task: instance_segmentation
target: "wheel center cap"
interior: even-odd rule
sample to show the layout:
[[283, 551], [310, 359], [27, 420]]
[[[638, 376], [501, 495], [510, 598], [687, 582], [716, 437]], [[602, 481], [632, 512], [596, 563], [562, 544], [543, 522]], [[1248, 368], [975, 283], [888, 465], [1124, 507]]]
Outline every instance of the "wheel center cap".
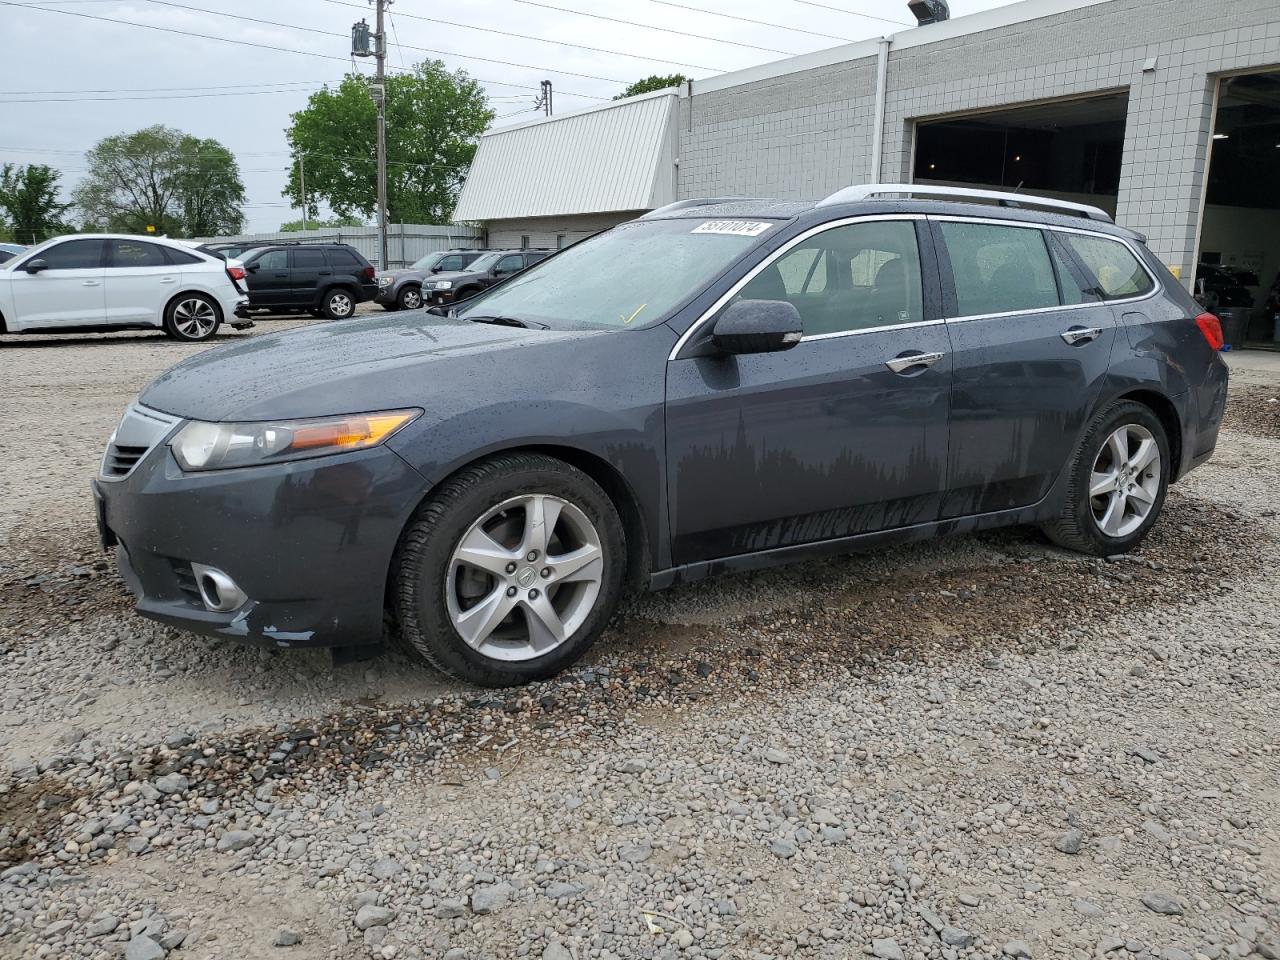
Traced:
[[533, 585], [537, 579], [537, 571], [532, 567], [527, 566], [517, 571], [515, 578], [516, 582], [522, 587], [527, 588]]

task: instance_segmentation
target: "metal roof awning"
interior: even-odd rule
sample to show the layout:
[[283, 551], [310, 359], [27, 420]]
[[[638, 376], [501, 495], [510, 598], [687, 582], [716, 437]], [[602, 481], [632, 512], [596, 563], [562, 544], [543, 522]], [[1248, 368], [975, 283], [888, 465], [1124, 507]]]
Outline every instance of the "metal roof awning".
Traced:
[[674, 201], [676, 90], [638, 96], [581, 111], [490, 130], [482, 138], [453, 216], [459, 222], [650, 209]]

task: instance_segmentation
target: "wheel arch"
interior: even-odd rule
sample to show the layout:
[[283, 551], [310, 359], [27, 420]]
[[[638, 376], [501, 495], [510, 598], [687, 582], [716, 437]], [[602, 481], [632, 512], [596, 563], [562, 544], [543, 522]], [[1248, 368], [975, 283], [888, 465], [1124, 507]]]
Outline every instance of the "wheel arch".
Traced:
[[649, 570], [649, 537], [637, 495], [629, 483], [615, 466], [596, 454], [577, 447], [552, 443], [524, 443], [491, 450], [457, 465], [450, 473], [425, 490], [406, 518], [386, 575], [388, 607], [403, 537], [425, 504], [429, 502], [437, 490], [458, 474], [482, 462], [495, 457], [524, 453], [537, 453], [557, 459], [583, 472], [600, 486], [618, 511], [626, 542], [626, 568], [623, 582], [627, 592], [639, 592], [647, 586]]
[[214, 309], [220, 325], [226, 318], [218, 298], [209, 292], [199, 288], [188, 288], [175, 294], [166, 301], [161, 318], [161, 325], [162, 329], [167, 323], [170, 312], [181, 298], [197, 295], [210, 302]]
[[1183, 455], [1183, 435], [1181, 419], [1176, 407], [1168, 397], [1158, 391], [1147, 389], [1136, 389], [1120, 395], [1115, 400], [1127, 400], [1139, 403], [1150, 409], [1160, 422], [1165, 431], [1171, 459], [1169, 474], [1170, 482], [1180, 475]]
[[319, 307], [323, 305], [325, 299], [330, 293], [336, 289], [341, 289], [351, 294], [357, 304], [361, 302], [359, 292], [356, 285], [354, 283], [339, 279], [330, 282], [319, 287], [315, 301], [315, 306]]

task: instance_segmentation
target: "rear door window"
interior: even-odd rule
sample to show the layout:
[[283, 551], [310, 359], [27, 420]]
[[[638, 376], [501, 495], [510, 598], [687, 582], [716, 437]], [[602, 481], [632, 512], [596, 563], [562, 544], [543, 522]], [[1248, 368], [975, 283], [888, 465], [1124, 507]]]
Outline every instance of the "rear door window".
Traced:
[[118, 269], [145, 267], [165, 266], [167, 261], [160, 247], [143, 241], [120, 239], [111, 240], [111, 266]]
[[465, 265], [463, 256], [459, 254], [444, 257], [437, 263], [437, 272], [459, 271], [463, 269]]
[[1025, 311], [1059, 306], [1059, 298], [1054, 269], [1041, 229], [958, 221], [941, 221], [940, 227], [951, 263], [957, 301], [957, 315], [963, 317]]
[[297, 268], [314, 268], [326, 266], [324, 251], [319, 249], [298, 248], [290, 251], [291, 266]]
[[1119, 241], [1091, 235], [1064, 233], [1061, 237], [1074, 252], [1096, 280], [1098, 288], [1106, 300], [1141, 296], [1151, 291], [1155, 283], [1129, 248]]

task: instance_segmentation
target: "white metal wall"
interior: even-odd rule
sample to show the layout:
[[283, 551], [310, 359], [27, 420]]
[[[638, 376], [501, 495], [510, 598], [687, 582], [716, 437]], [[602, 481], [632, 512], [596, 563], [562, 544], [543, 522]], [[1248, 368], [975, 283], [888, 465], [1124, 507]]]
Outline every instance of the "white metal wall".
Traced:
[[563, 245], [567, 246], [590, 235], [641, 215], [643, 210], [629, 212], [571, 215], [560, 217], [547, 217], [495, 220], [488, 223], [488, 245], [494, 249], [517, 249], [523, 247], [523, 237], [529, 237], [528, 247], [557, 249], [557, 238], [564, 237]]
[[[409, 265], [427, 253], [459, 247], [478, 247], [484, 245], [485, 230], [478, 227], [450, 225], [392, 224], [388, 228], [388, 267], [392, 268]], [[378, 232], [376, 227], [346, 227], [304, 231], [248, 234], [234, 236], [194, 238], [201, 242], [211, 243], [218, 242], [261, 241], [264, 245], [280, 241], [311, 242], [342, 242], [352, 245], [375, 266], [382, 269], [379, 253]]]

